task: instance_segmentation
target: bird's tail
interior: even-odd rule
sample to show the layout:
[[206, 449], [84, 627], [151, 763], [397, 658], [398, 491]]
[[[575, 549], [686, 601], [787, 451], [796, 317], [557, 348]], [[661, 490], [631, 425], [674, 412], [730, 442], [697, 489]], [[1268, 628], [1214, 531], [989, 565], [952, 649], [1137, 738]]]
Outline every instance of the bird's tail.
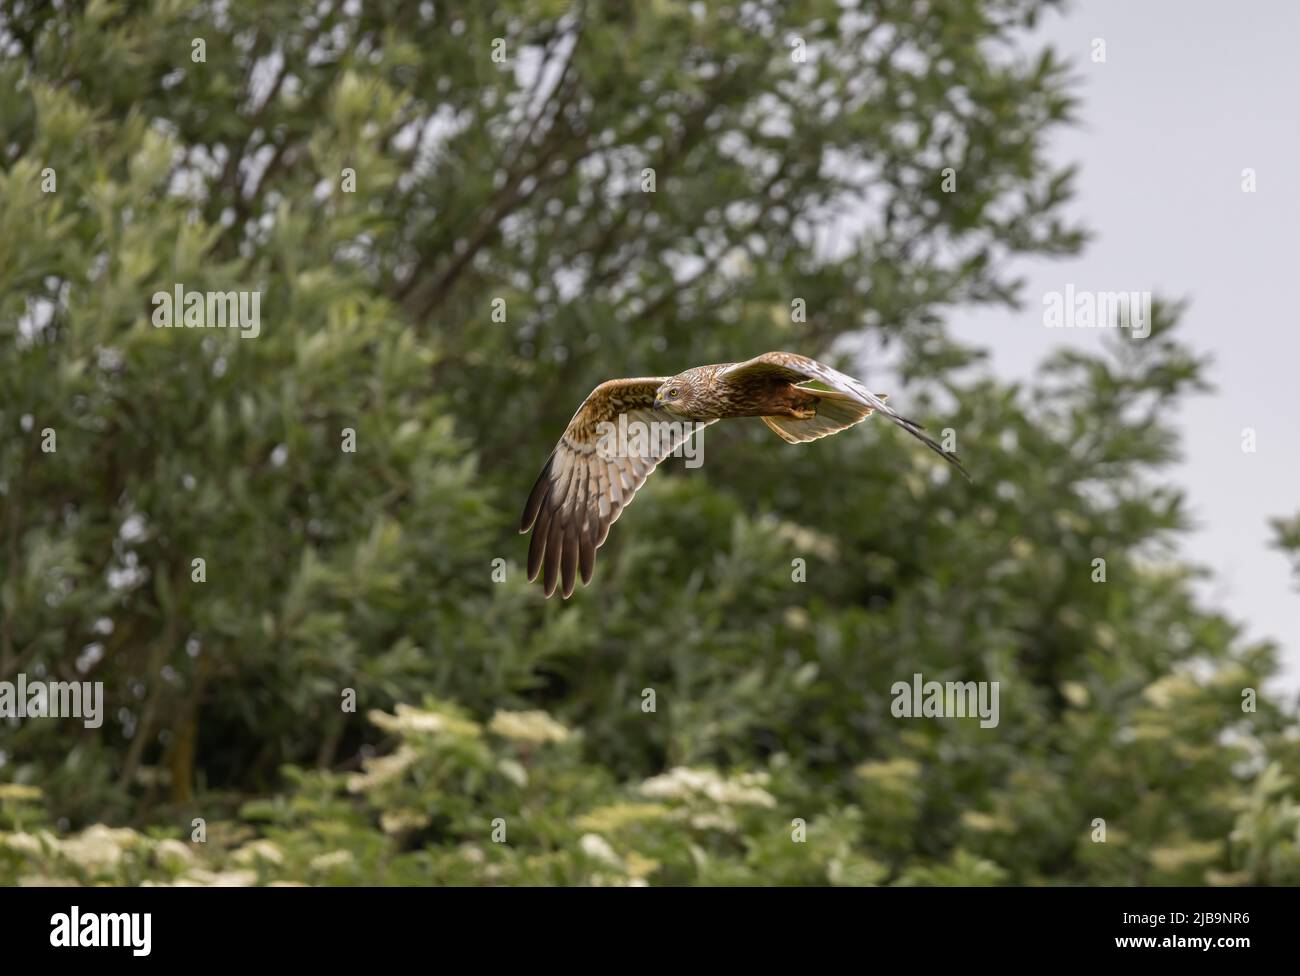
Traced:
[[958, 470], [967, 481], [972, 481], [971, 477], [958, 456], [954, 453], [946, 450], [936, 441], [924, 432], [924, 426], [889, 410], [884, 413], [893, 423], [905, 430], [920, 441], [933, 452], [942, 458]]

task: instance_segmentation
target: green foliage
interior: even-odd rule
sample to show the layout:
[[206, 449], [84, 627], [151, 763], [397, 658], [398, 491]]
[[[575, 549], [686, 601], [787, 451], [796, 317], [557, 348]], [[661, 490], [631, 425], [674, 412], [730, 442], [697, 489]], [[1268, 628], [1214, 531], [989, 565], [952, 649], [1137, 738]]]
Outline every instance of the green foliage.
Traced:
[[[1189, 518], [1162, 470], [1178, 453], [1169, 411], [1206, 384], [1206, 364], [1177, 341], [1176, 308], [1158, 307], [1151, 336], [1057, 355], [1024, 387], [998, 381], [944, 331], [946, 309], [1018, 301], [1007, 257], [1073, 253], [1085, 236], [1061, 217], [1073, 174], [1045, 162], [1044, 136], [1070, 121], [1073, 101], [1056, 55], [1016, 48], [1045, 4], [1027, 0], [874, 3], [866, 14], [829, 0], [785, 4], [585, 3], [176, 4], [9, 5], [0, 30], [0, 674], [104, 682], [108, 716], [99, 730], [45, 719], [0, 725], [0, 882], [685, 884], [1298, 883], [1295, 714], [1269, 692], [1275, 652], [1197, 601], [1175, 545]], [[793, 448], [756, 423], [711, 427], [699, 471], [666, 463], [612, 532], [591, 585], [564, 605], [524, 582], [517, 511], [561, 429], [588, 389], [609, 376], [660, 374], [785, 347], [861, 368], [861, 348], [884, 350], [902, 378], [906, 412], [954, 429], [976, 481], [964, 485], [884, 424]], [[889, 689], [919, 672], [936, 681], [999, 681], [1000, 724], [895, 718]], [[186, 290], [261, 292], [261, 334], [152, 327], [152, 294]]]

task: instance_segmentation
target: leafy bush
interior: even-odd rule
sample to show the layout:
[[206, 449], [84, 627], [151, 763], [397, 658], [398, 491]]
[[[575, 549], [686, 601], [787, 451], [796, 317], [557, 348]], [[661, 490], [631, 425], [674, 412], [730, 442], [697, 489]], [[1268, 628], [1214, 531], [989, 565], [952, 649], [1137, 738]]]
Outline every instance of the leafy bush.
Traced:
[[[1044, 138], [1072, 118], [1064, 65], [1051, 51], [1025, 51], [1022, 31], [1050, 4], [1027, 0], [877, 3], [870, 16], [830, 0], [790, 4], [271, 3], [9, 4], [0, 32], [0, 677], [103, 681], [108, 713], [102, 728], [37, 720], [0, 725], [0, 882], [710, 884], [1295, 883], [1296, 710], [1272, 691], [1276, 651], [1201, 603], [1176, 544], [1188, 525], [1183, 493], [1164, 477], [1178, 442], [1165, 418], [1207, 384], [1206, 363], [1178, 341], [1177, 308], [1158, 305], [1151, 336], [1057, 354], [1025, 385], [1000, 381], [942, 325], [952, 306], [1020, 300], [1006, 258], [1074, 253], [1086, 236], [1062, 217], [1073, 175], [1045, 159]], [[710, 427], [700, 471], [664, 464], [611, 534], [592, 586], [561, 605], [524, 581], [517, 514], [539, 468], [586, 391], [614, 375], [660, 375], [782, 347], [837, 361], [958, 442], [975, 482], [962, 485], [884, 424], [792, 448], [755, 422]], [[150, 296], [175, 287], [261, 294], [261, 334], [152, 327]], [[896, 718], [889, 689], [919, 673], [938, 681], [998, 681], [1000, 724]]]

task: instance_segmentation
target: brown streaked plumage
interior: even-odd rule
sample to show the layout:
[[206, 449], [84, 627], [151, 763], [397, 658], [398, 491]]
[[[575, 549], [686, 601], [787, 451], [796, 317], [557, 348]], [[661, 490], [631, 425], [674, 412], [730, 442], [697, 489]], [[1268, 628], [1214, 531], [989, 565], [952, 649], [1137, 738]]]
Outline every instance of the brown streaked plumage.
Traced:
[[[596, 550], [604, 543], [610, 528], [651, 472], [693, 433], [676, 431], [643, 453], [620, 457], [599, 448], [602, 424], [617, 424], [621, 416], [647, 424], [673, 419], [707, 425], [726, 418], [757, 417], [790, 444], [814, 440], [853, 426], [877, 410], [970, 478], [958, 459], [923, 432], [923, 427], [890, 409], [884, 395], [872, 394], [856, 380], [813, 359], [789, 352], [770, 352], [745, 362], [698, 366], [672, 377], [647, 377], [611, 380], [599, 385], [579, 407], [532, 488], [520, 522], [520, 533], [533, 531], [528, 554], [528, 578], [533, 581], [541, 571], [547, 597], [559, 587], [565, 599], [572, 594], [579, 573], [584, 584], [591, 580]], [[810, 380], [824, 383], [831, 391], [808, 388]]]

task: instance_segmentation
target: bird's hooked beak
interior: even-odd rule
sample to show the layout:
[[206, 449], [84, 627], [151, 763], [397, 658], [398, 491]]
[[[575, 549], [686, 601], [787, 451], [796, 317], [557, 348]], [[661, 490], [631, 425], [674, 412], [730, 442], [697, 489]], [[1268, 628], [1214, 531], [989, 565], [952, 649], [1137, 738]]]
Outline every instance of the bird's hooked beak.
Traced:
[[660, 391], [656, 393], [652, 408], [652, 409], [657, 410], [663, 408], [664, 402], [664, 394]]

